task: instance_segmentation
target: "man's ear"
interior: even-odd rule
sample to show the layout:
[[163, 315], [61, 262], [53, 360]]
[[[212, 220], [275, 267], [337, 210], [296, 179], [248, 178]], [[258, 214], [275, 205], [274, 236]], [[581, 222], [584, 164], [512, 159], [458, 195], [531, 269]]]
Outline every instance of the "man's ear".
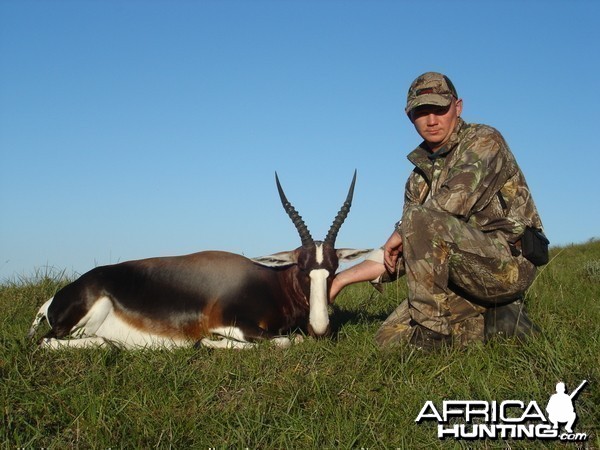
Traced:
[[457, 116], [460, 116], [462, 112], [463, 106], [463, 100], [461, 99], [457, 99], [456, 102], [456, 108]]
[[250, 258], [252, 261], [265, 266], [272, 267], [279, 267], [296, 264], [298, 260], [298, 255], [297, 251], [285, 251], [270, 255], [262, 256], [254, 258]]
[[336, 251], [338, 258], [340, 262], [345, 262], [353, 260], [370, 253], [373, 249], [337, 249]]

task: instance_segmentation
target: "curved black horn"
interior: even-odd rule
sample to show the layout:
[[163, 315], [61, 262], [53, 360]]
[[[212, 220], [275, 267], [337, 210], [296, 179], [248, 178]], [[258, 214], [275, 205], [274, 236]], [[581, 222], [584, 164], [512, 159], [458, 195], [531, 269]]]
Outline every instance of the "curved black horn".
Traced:
[[334, 246], [336, 241], [337, 235], [341, 226], [345, 220], [350, 210], [352, 202], [353, 195], [357, 172], [355, 170], [351, 185], [346, 199], [342, 207], [338, 213], [324, 241]]
[[290, 203], [287, 199], [280, 184], [277, 173], [275, 173], [277, 187], [281, 201], [285, 211], [291, 219], [297, 229], [301, 239], [302, 246], [306, 246], [315, 243], [309, 231], [302, 218]]

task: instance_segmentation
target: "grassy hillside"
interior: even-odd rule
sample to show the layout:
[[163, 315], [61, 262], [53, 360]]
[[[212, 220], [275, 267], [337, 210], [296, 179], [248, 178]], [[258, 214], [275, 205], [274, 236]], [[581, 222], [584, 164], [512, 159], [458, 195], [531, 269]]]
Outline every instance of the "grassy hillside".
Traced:
[[506, 339], [461, 350], [453, 349], [430, 355], [404, 347], [382, 350], [374, 346], [373, 335], [383, 320], [405, 296], [404, 282], [389, 286], [383, 296], [367, 285], [354, 286], [341, 294], [331, 316], [337, 332], [332, 339], [310, 340], [283, 351], [265, 344], [248, 351], [185, 349], [174, 351], [124, 351], [114, 348], [54, 352], [38, 349], [24, 338], [38, 307], [64, 283], [49, 276], [0, 285], [0, 403], [1, 411], [0, 442], [3, 448], [309, 448], [562, 448], [566, 445], [554, 440], [498, 440], [476, 441], [438, 440], [434, 423], [415, 424], [415, 418], [428, 399], [440, 406], [443, 400], [521, 400], [526, 403], [535, 400], [544, 408], [558, 381], [565, 381], [569, 392], [584, 379], [591, 381], [574, 401], [579, 419], [574, 430], [588, 434], [588, 440], [578, 445], [600, 449], [600, 375], [600, 242], [593, 241], [586, 244], [553, 249], [551, 263], [542, 270], [526, 298], [532, 318], [543, 330], [543, 335], [522, 345]]

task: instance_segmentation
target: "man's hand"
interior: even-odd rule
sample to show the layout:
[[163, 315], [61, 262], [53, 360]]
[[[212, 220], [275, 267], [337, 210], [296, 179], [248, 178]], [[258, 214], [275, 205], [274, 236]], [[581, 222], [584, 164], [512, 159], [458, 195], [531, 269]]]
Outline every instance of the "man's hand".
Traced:
[[402, 251], [402, 238], [400, 234], [394, 231], [388, 239], [384, 245], [384, 263], [387, 271], [391, 273], [395, 273], [396, 269], [396, 265], [398, 258]]

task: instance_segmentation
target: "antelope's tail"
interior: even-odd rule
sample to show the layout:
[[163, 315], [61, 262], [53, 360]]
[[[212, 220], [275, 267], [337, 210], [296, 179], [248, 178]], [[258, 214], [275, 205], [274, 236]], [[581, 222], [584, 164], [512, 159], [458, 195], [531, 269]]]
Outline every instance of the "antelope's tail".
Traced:
[[47, 321], [47, 312], [50, 305], [54, 298], [51, 298], [42, 305], [38, 311], [34, 320], [29, 330], [27, 337], [31, 340], [35, 335], [37, 330], [43, 320], [46, 319]]

